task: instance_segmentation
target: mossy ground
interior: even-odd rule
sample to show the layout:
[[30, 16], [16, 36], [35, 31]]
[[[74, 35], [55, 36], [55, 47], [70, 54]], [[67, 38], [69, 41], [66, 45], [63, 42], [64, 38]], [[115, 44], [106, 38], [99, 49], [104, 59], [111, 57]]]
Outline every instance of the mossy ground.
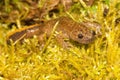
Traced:
[[[80, 8], [78, 7], [82, 4], [79, 3], [75, 4], [72, 8], [70, 12], [66, 13], [70, 16], [71, 16], [78, 21], [78, 22], [83, 20], [80, 19], [84, 19], [91, 20], [99, 22], [102, 26], [102, 35], [99, 37], [92, 43], [88, 45], [79, 45], [73, 44], [74, 46], [75, 47], [68, 50], [66, 50], [58, 46], [54, 39], [51, 39], [48, 46], [46, 47], [44, 51], [38, 47], [40, 47], [37, 40], [35, 36], [33, 39], [27, 39], [22, 45], [20, 44], [8, 46], [6, 43], [6, 35], [10, 32], [15, 30], [14, 27], [10, 30], [7, 24], [0, 23], [0, 80], [119, 80], [120, 78], [120, 25], [118, 22], [116, 26], [115, 20], [119, 18], [120, 2], [119, 0], [104, 0], [104, 2], [100, 0], [96, 5], [89, 8], [88, 7]], [[108, 5], [109, 9], [109, 11], [106, 17], [103, 16], [103, 9], [105, 5]], [[89, 13], [89, 18], [85, 17], [86, 15], [84, 14]], [[10, 6], [8, 5], [10, 4], [6, 4], [6, 9], [8, 9], [7, 5]]]

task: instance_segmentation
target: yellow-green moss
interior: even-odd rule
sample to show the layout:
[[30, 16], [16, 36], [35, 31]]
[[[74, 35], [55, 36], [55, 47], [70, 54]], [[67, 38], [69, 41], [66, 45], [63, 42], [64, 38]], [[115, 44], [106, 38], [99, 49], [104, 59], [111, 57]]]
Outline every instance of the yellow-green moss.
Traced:
[[[87, 45], [75, 45], [74, 43], [74, 48], [67, 50], [61, 48], [55, 43], [54, 39], [50, 39], [49, 45], [47, 44], [45, 51], [41, 52], [42, 51], [39, 47], [38, 42], [36, 38], [26, 40], [22, 45], [20, 44], [8, 46], [5, 41], [6, 35], [10, 30], [8, 29], [6, 24], [0, 24], [0, 80], [119, 80], [120, 78], [120, 24], [115, 25], [115, 21], [119, 16], [118, 17], [119, 6], [117, 9], [116, 5], [118, 6], [120, 2], [118, 1], [120, 0], [104, 0], [105, 2], [104, 4], [101, 0], [97, 2], [96, 3], [96, 4], [91, 7], [85, 8], [79, 8], [80, 2], [79, 4], [75, 4], [72, 8], [68, 13], [75, 19], [79, 21], [83, 21], [80, 19], [82, 18], [90, 20], [97, 21], [102, 25], [102, 36], [97, 38], [94, 42], [86, 46]], [[107, 16], [103, 18], [103, 7], [106, 5], [110, 6], [109, 7], [109, 12]], [[6, 2], [6, 10], [10, 10], [8, 8], [7, 0], [5, 0]], [[90, 18], [86, 18], [86, 13], [88, 13], [89, 17]], [[77, 7], [77, 11], [75, 10]]]

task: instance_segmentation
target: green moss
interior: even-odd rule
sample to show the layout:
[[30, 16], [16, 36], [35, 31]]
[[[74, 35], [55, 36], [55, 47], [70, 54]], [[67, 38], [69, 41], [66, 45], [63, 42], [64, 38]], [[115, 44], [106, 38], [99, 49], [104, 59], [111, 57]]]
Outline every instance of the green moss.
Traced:
[[[83, 21], [80, 19], [82, 18], [90, 20], [97, 21], [102, 25], [102, 35], [99, 37], [92, 43], [88, 45], [75, 45], [74, 43], [74, 48], [72, 48], [68, 50], [63, 49], [57, 45], [54, 39], [49, 39], [48, 43], [45, 45], [47, 45], [44, 50], [39, 47], [42, 46], [38, 44], [38, 41], [35, 36], [33, 39], [25, 39], [27, 40], [23, 44], [19, 44], [8, 46], [6, 43], [6, 33], [10, 32], [7, 25], [3, 25], [3, 23], [0, 24], [0, 79], [3, 80], [19, 80], [17, 79], [24, 80], [74, 80], [104, 80], [119, 80], [120, 78], [120, 24], [116, 25], [115, 20], [119, 17], [118, 14], [118, 9], [115, 7], [119, 1], [115, 0], [111, 0], [111, 3], [109, 0], [105, 0], [107, 1], [105, 3], [102, 2], [98, 2], [99, 4], [96, 3], [91, 9], [91, 7], [85, 10], [83, 7], [80, 11], [80, 14], [76, 13], [76, 7], [78, 4], [73, 7], [74, 10], [72, 10], [69, 13], [73, 18], [79, 21]], [[107, 16], [105, 18], [103, 15], [103, 6], [107, 4], [104, 3], [109, 4], [109, 12]], [[78, 18], [75, 16], [79, 16]]]

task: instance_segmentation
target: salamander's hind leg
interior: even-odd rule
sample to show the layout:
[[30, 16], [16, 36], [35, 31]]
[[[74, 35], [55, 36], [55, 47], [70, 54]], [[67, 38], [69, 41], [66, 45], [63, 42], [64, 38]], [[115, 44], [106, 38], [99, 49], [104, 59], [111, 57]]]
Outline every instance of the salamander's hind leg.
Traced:
[[43, 48], [45, 44], [46, 38], [45, 34], [40, 34], [38, 37], [38, 41], [42, 48]]

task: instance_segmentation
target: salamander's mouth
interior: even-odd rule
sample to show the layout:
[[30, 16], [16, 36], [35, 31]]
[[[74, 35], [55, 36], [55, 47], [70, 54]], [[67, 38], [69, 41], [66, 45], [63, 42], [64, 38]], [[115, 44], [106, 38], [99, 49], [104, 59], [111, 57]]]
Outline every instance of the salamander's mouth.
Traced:
[[95, 38], [90, 38], [92, 39], [88, 39], [80, 40], [79, 43], [84, 44], [88, 44], [93, 42]]

